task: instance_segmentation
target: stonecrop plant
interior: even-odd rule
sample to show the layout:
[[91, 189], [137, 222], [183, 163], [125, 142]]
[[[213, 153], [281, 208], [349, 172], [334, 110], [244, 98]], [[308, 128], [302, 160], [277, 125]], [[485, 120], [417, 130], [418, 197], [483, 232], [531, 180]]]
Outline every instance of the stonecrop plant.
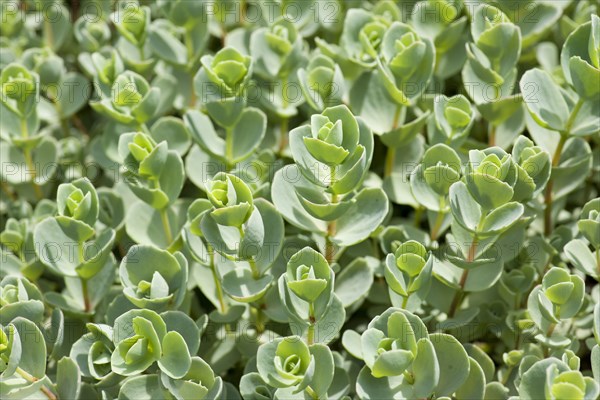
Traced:
[[600, 2], [594, 0], [0, 0], [0, 398], [60, 400], [271, 400], [599, 400], [600, 392]]

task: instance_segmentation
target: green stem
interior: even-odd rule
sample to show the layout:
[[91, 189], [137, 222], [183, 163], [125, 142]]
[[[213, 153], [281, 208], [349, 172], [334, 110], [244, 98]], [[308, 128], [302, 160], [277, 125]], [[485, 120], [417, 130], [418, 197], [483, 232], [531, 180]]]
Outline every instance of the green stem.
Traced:
[[437, 240], [442, 225], [445, 219], [445, 215], [447, 214], [442, 211], [438, 212], [433, 226], [431, 229], [430, 233], [430, 237], [432, 241]]
[[[552, 233], [553, 227], [552, 215], [553, 203], [553, 192], [554, 180], [552, 174], [546, 186], [544, 200], [545, 204], [544, 217], [544, 232], [547, 237]], [[560, 139], [553, 157], [552, 162], [552, 168], [555, 168], [558, 164], [560, 160], [560, 156], [568, 137], [567, 135], [562, 135], [561, 133]]]
[[[91, 311], [92, 307], [89, 295], [88, 280], [83, 278], [80, 278], [82, 290], [82, 295], [84, 303], [84, 310], [86, 313]], [[79, 242], [77, 247], [78, 253], [78, 264], [82, 265], [81, 264], [85, 262], [85, 251], [83, 242]]]
[[416, 208], [414, 216], [414, 226], [418, 228], [420, 227], [420, 224], [425, 208], [420, 206]]
[[[325, 257], [328, 262], [331, 263], [335, 260], [335, 247], [331, 239], [335, 234], [337, 229], [337, 221], [333, 220], [328, 223], [327, 228], [326, 242], [325, 251]], [[339, 200], [337, 194], [332, 193], [331, 198], [331, 204], [337, 204]], [[335, 181], [335, 167], [331, 167], [331, 171], [330, 176], [332, 185]]]
[[258, 279], [260, 276], [260, 272], [256, 264], [256, 260], [255, 262], [254, 258], [250, 258], [248, 261], [251, 268], [252, 274], [254, 279]]
[[313, 344], [314, 344], [315, 326], [316, 322], [314, 314], [314, 307], [313, 303], [309, 303], [309, 325], [307, 333], [307, 343], [309, 346]]
[[[168, 212], [169, 206], [167, 206], [159, 210], [161, 221], [167, 242], [167, 248], [172, 244], [174, 239], [172, 233], [169, 220]], [[161, 190], [160, 180], [152, 178], [149, 182], [152, 182], [155, 189]]]
[[501, 383], [504, 387], [508, 382], [510, 377], [514, 369], [514, 366], [512, 366], [508, 368], [507, 371], [506, 371]]
[[[280, 125], [280, 138], [278, 152], [281, 155], [287, 146], [288, 142], [289, 118], [283, 116]], [[288, 77], [284, 76], [282, 79], [282, 107], [285, 111], [289, 104], [288, 99], [286, 95], [286, 91], [288, 82]]]
[[[387, 177], [391, 175], [393, 171], [394, 163], [396, 155], [396, 149], [388, 146], [386, 157], [384, 169], [384, 177]], [[398, 105], [394, 114], [392, 130], [396, 129], [398, 127], [402, 110], [402, 106]]]
[[240, 0], [240, 11], [239, 20], [241, 25], [244, 26], [246, 25], [246, 14], [247, 4], [246, 0]]
[[226, 166], [227, 170], [231, 170], [234, 165], [230, 163], [233, 158], [233, 128], [229, 127], [228, 127], [224, 129], [226, 133], [225, 142], [225, 150]]
[[[188, 62], [188, 67], [187, 65], [188, 72], [193, 78], [194, 72], [198, 61], [194, 52], [194, 45], [193, 41], [192, 30], [188, 29], [185, 29], [184, 36], [184, 41], [186, 49]], [[192, 108], [196, 106], [197, 98], [195, 90], [192, 87], [190, 101], [188, 106]]]
[[[251, 257], [247, 260], [251, 269], [252, 275], [255, 280], [259, 278], [260, 278], [261, 275], [259, 270], [256, 264], [256, 260], [252, 257]], [[242, 241], [245, 235], [245, 233], [242, 228], [243, 227], [239, 226], [238, 230], [240, 237], [240, 241]]]
[[84, 309], [86, 313], [91, 311], [92, 307], [91, 302], [89, 297], [88, 280], [82, 278], [81, 281], [82, 291], [84, 303]]
[[[459, 289], [455, 295], [452, 302], [448, 313], [448, 317], [452, 318], [460, 307], [464, 298], [464, 288], [470, 269], [464, 269], [459, 282]], [[478, 244], [478, 238], [476, 233], [470, 246], [468, 251], [467, 262], [472, 262], [474, 261], [477, 248]]]
[[188, 60], [193, 61], [194, 55], [193, 42], [192, 31], [189, 29], [185, 29], [184, 36], [184, 41], [187, 53]]
[[46, 46], [47, 46], [52, 49], [54, 44], [54, 35], [52, 29], [53, 22], [47, 17], [45, 17], [43, 26], [44, 36], [46, 39]]
[[[553, 169], [558, 166], [564, 146], [570, 135], [572, 127], [584, 103], [583, 99], [580, 98], [576, 104], [568, 119], [564, 130], [560, 132], [560, 139], [552, 159], [552, 167]], [[545, 199], [544, 222], [544, 232], [546, 236], [550, 235], [553, 230], [552, 212], [553, 206], [553, 197], [552, 193], [554, 184], [553, 176], [551, 175], [546, 187], [544, 199]]]
[[491, 148], [492, 147], [496, 145], [496, 126], [491, 124], [489, 125], [488, 144]]
[[[39, 201], [44, 198], [44, 196], [39, 185], [35, 181], [37, 174], [34, 163], [32, 157], [31, 150], [26, 144], [23, 150], [24, 160], [25, 160], [27, 171], [31, 172], [32, 177], [31, 182], [36, 197]], [[21, 134], [22, 138], [27, 139], [29, 136], [26, 117], [22, 117], [20, 122]]]
[[0, 180], [0, 186], [3, 192], [5, 192], [9, 199], [13, 201], [16, 200], [16, 196], [15, 195], [10, 189], [4, 180]]
[[[23, 378], [28, 381], [32, 383], [37, 382], [39, 379], [33, 376], [19, 367], [16, 368], [16, 373], [17, 373]], [[42, 386], [40, 390], [44, 393], [47, 398], [51, 400], [57, 400], [57, 396], [46, 386]]]
[[391, 147], [390, 146], [387, 150], [386, 158], [385, 162], [384, 177], [387, 177], [391, 175], [393, 171], [395, 156], [396, 158], [396, 149]]
[[310, 386], [307, 386], [305, 390], [308, 395], [314, 400], [318, 400], [319, 398], [319, 397]]
[[405, 309], [406, 309], [407, 301], [408, 303], [409, 296], [405, 296], [407, 297], [403, 297], [402, 307], [400, 308]]
[[216, 292], [220, 308], [221, 313], [224, 314], [227, 310], [227, 306], [224, 300], [223, 292], [221, 284], [216, 268], [214, 260], [214, 254], [215, 254], [214, 250], [210, 244], [207, 244], [207, 250], [209, 253], [210, 264], [209, 267], [211, 270], [216, 290]]
[[[551, 337], [556, 327], [556, 325], [555, 323], [551, 323], [549, 327], [545, 334], [546, 337], [549, 338]], [[544, 351], [544, 356], [547, 357], [549, 356], [550, 348], [549, 346], [545, 346]]]
[[139, 124], [138, 129], [138, 130], [143, 132], [148, 135], [151, 136], [151, 133], [149, 129], [145, 123], [141, 123], [143, 124]]
[[258, 334], [265, 332], [265, 324], [263, 318], [264, 314], [262, 310], [262, 305], [258, 304], [259, 305], [253, 306], [256, 328]]
[[173, 237], [169, 221], [168, 214], [168, 207], [166, 207], [160, 210], [160, 214], [161, 220], [166, 238], [169, 246], [173, 243]]

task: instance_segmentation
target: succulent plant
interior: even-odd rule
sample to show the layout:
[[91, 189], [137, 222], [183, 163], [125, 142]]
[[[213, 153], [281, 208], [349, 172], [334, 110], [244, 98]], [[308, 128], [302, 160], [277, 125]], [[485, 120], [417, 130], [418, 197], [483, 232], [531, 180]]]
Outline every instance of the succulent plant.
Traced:
[[431, 399], [598, 399], [600, 375], [600, 23], [597, 0], [561, 1], [360, 0], [198, 1], [177, 0], [63, 1], [9, 1], [0, 8], [0, 399], [295, 399], [328, 400]]

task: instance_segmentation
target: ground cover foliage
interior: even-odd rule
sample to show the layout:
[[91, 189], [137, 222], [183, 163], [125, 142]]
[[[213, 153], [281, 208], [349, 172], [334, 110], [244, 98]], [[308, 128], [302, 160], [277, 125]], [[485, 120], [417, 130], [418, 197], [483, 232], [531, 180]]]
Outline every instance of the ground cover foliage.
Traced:
[[4, 399], [581, 399], [596, 400], [600, 394], [600, 26], [597, 1], [330, 0], [110, 1], [9, 0], [0, 2], [0, 180], [0, 396]]

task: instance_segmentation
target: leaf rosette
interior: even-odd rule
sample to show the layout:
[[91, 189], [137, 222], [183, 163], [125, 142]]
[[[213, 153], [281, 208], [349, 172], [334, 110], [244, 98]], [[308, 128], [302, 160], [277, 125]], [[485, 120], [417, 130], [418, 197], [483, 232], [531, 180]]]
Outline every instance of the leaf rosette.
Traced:
[[161, 316], [152, 310], [131, 310], [116, 318], [113, 329], [113, 341], [115, 345], [115, 349], [111, 356], [111, 367], [113, 372], [125, 376], [133, 376], [143, 372], [156, 362], [160, 370], [172, 378], [180, 379], [188, 372], [191, 365], [191, 358], [187, 343], [181, 334], [173, 330], [167, 332], [167, 326]]
[[156, 143], [150, 136], [140, 132], [130, 133], [121, 135], [119, 142], [119, 152], [124, 164], [129, 171], [142, 177], [157, 179], [161, 174], [166, 163], [168, 152], [168, 147], [166, 142]]
[[424, 294], [428, 291], [432, 272], [433, 262], [433, 258], [419, 242], [412, 240], [399, 244], [393, 254], [389, 254], [386, 259], [385, 270], [385, 278], [390, 289], [403, 297], [407, 297], [416, 292]]
[[533, 321], [542, 329], [546, 329], [551, 323], [558, 323], [562, 320], [574, 317], [580, 310], [583, 304], [584, 298], [585, 286], [583, 281], [578, 275], [572, 275], [567, 271], [557, 267], [552, 267], [544, 276], [542, 280], [542, 284], [535, 287], [529, 295], [527, 307]]
[[382, 59], [377, 63], [386, 89], [397, 104], [410, 105], [426, 89], [433, 72], [435, 64], [435, 47], [430, 39], [421, 37], [408, 25], [399, 22], [395, 22], [386, 30], [381, 47]]
[[91, 19], [84, 15], [77, 19], [73, 27], [73, 33], [82, 50], [89, 52], [95, 52], [99, 50], [110, 40], [111, 36], [110, 28], [105, 21], [99, 19], [97, 20]]
[[160, 89], [155, 87], [151, 87], [144, 77], [132, 71], [126, 71], [117, 76], [112, 85], [110, 98], [104, 98], [100, 101], [91, 103], [91, 106], [97, 111], [120, 123], [127, 124], [142, 124], [154, 117], [160, 102]]
[[585, 204], [581, 212], [577, 226], [582, 235], [588, 240], [592, 247], [596, 249], [600, 249], [600, 198], [596, 198]]
[[340, 68], [331, 58], [325, 55], [319, 54], [312, 57], [306, 69], [299, 69], [298, 74], [299, 83], [304, 96], [311, 107], [318, 111], [322, 111], [327, 107], [336, 105], [342, 103], [342, 97], [345, 91], [345, 84], [344, 77]]
[[542, 192], [550, 178], [551, 170], [551, 163], [550, 154], [539, 146], [535, 146], [532, 141], [521, 135], [515, 143], [513, 147], [512, 156], [516, 170], [517, 178], [513, 188], [514, 192], [513, 201], [525, 202], [530, 200]]
[[111, 373], [111, 356], [115, 347], [112, 341], [113, 337], [113, 332], [112, 327], [104, 324], [98, 324], [88, 323], [86, 326], [89, 332], [85, 334], [78, 340], [73, 345], [70, 352], [70, 358], [76, 362], [83, 376], [101, 380]]
[[573, 86], [578, 95], [585, 99], [594, 101], [600, 93], [600, 18], [596, 15], [592, 14], [591, 21], [581, 25], [570, 34], [563, 46], [561, 54], [561, 64], [565, 78], [569, 84]]
[[36, 226], [33, 235], [33, 240], [37, 244], [35, 251], [42, 263], [59, 275], [89, 279], [98, 273], [105, 265], [111, 254], [112, 246], [116, 236], [114, 229], [94, 230], [99, 214], [98, 196], [96, 190], [87, 178], [81, 178], [72, 182], [59, 185], [57, 192], [57, 200], [58, 216], [45, 219]]
[[361, 126], [345, 104], [326, 109], [322, 114], [316, 114], [312, 116], [310, 125], [297, 128], [290, 132], [290, 145], [294, 159], [303, 175], [311, 182], [322, 187], [327, 187], [330, 192], [338, 194], [346, 194], [355, 189], [362, 181], [370, 164], [372, 153], [372, 135], [361, 132]]
[[82, 178], [70, 183], [65, 183], [60, 185], [57, 192], [57, 206], [59, 215], [65, 216], [84, 223], [91, 227], [95, 226], [99, 213], [99, 202], [97, 193], [94, 187], [87, 178]]
[[150, 25], [151, 13], [150, 8], [146, 6], [142, 6], [136, 3], [133, 2], [129, 3], [125, 3], [122, 9], [112, 14], [111, 18], [120, 35], [128, 41], [137, 47], [139, 47], [143, 45], [146, 39], [148, 29]]
[[293, 70], [297, 67], [303, 56], [302, 51], [303, 50], [302, 37], [299, 33], [294, 23], [284, 17], [280, 17], [267, 27], [260, 28], [253, 32], [250, 41], [249, 49], [252, 56], [256, 63], [256, 72], [260, 75], [266, 78], [287, 76]]
[[201, 58], [202, 67], [195, 79], [195, 84], [197, 88], [203, 88], [202, 93], [209, 93], [208, 101], [217, 101], [232, 97], [237, 97], [241, 96], [249, 82], [252, 75], [252, 57], [243, 55], [233, 47], [225, 47], [217, 52], [214, 56], [206, 55]]
[[573, 370], [561, 360], [554, 358], [549, 358], [536, 362], [523, 373], [518, 387], [519, 397], [528, 400], [539, 399], [558, 400], [556, 399], [568, 398], [586, 400], [596, 399], [600, 392], [600, 385], [591, 377], [583, 376], [581, 372], [577, 370]]
[[488, 151], [471, 150], [469, 153], [469, 162], [465, 176], [467, 188], [475, 200], [484, 210], [493, 210], [507, 203], [513, 198], [514, 192], [513, 186], [515, 185], [517, 179], [517, 175], [511, 156], [496, 147]]
[[170, 308], [176, 308], [182, 303], [186, 293], [188, 274], [188, 263], [184, 256], [179, 252], [172, 254], [167, 251], [150, 246], [136, 245], [128, 250], [128, 255], [122, 260], [119, 270], [119, 274], [123, 288], [123, 293], [127, 299], [137, 307], [160, 311]]
[[37, 323], [41, 323], [43, 318], [44, 308], [43, 298], [38, 288], [27, 279], [9, 275], [0, 281], [0, 304], [2, 308], [2, 312], [0, 316], [0, 323], [5, 325], [18, 316], [25, 317], [29, 320]]
[[300, 392], [308, 386], [315, 372], [315, 358], [310, 352], [309, 348], [303, 340], [297, 336], [276, 339], [269, 343], [263, 345], [258, 349], [257, 358], [257, 363], [258, 371], [262, 378], [272, 387], [279, 388], [294, 387], [296, 392]]
[[288, 312], [295, 317], [305, 321], [311, 318], [318, 320], [325, 314], [332, 302], [335, 276], [324, 256], [309, 247], [305, 247], [293, 255], [288, 262], [285, 273], [280, 277], [279, 284], [280, 297]]
[[215, 209], [209, 213], [218, 225], [240, 227], [248, 221], [254, 209], [253, 196], [251, 190], [243, 180], [238, 177], [231, 174], [223, 173], [218, 173], [207, 186], [207, 195]]
[[[361, 344], [364, 360], [372, 375], [377, 378], [402, 375], [408, 372], [405, 376], [409, 377], [412, 371], [411, 365], [415, 362], [422, 366], [422, 359], [430, 361], [428, 369], [435, 369], [437, 362], [434, 348], [429, 340], [427, 330], [420, 320], [406, 311], [391, 308], [370, 323], [368, 328], [361, 336]], [[428, 373], [424, 371], [413, 371], [417, 373]]]
[[16, 63], [12, 63], [4, 67], [0, 75], [0, 101], [11, 111], [21, 118], [25, 118], [33, 112], [39, 99], [40, 79], [38, 75], [34, 72], [29, 70], [23, 66]]
[[448, 97], [441, 95], [434, 100], [434, 111], [433, 116], [429, 118], [427, 133], [432, 144], [443, 143], [448, 145], [453, 148], [459, 148], [464, 142], [468, 136], [475, 119], [475, 113], [471, 104], [465, 96], [459, 95]]
[[421, 162], [411, 175], [410, 179], [411, 189], [416, 200], [430, 210], [439, 211], [447, 211], [448, 207], [448, 202], [447, 202], [450, 186], [460, 180], [462, 174], [461, 161], [457, 153], [450, 147], [444, 144], [436, 144], [428, 149], [424, 154]]
[[190, 370], [184, 376], [179, 379], [174, 379], [162, 372], [160, 376], [162, 385], [178, 400], [188, 399], [190, 398], [211, 400], [215, 399], [219, 399], [223, 391], [223, 382], [221, 377], [215, 375], [209, 364], [199, 357], [195, 356], [191, 358]]

